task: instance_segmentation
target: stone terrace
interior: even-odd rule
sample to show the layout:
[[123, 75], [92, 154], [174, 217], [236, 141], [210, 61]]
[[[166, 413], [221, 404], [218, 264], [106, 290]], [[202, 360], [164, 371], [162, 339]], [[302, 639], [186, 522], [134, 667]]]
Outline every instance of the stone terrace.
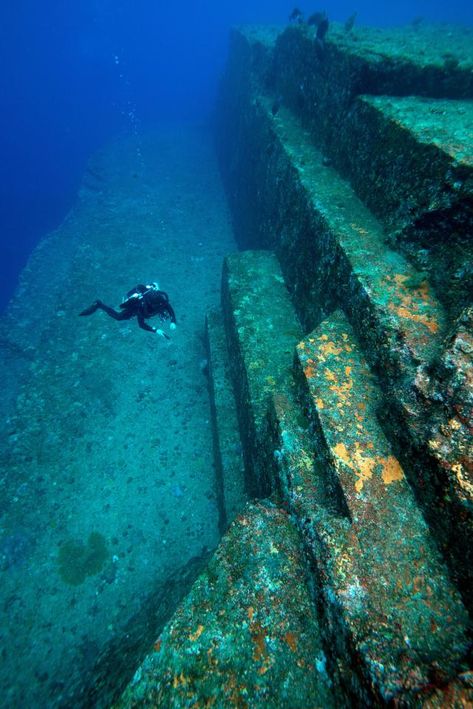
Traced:
[[[232, 379], [234, 399], [224, 378], [217, 393], [211, 378], [221, 514], [230, 522], [246, 495], [265, 499], [242, 509], [224, 536], [216, 555], [154, 647], [119, 706], [135, 706], [137, 701], [177, 706], [214, 701], [221, 706], [461, 706], [473, 702], [473, 677], [469, 633], [473, 604], [472, 355], [472, 290], [473, 138], [472, 134], [473, 62], [472, 30], [423, 26], [389, 30], [330, 27], [325, 44], [315, 39], [314, 29], [303, 25], [286, 28], [241, 28], [234, 31], [219, 104], [218, 147], [237, 238], [244, 252], [225, 259], [222, 283], [222, 312], [209, 315], [208, 352], [212, 368]], [[235, 427], [239, 429], [245, 472], [241, 472]], [[306, 620], [300, 627], [294, 612], [295, 597]], [[228, 349], [222, 346], [221, 317]]]

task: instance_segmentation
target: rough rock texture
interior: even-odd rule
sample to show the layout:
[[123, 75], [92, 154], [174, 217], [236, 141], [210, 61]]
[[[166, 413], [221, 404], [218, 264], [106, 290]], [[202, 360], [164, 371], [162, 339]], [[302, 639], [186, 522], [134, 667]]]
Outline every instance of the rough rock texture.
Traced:
[[238, 425], [238, 419], [230, 374], [225, 332], [221, 311], [216, 309], [207, 313], [206, 324], [206, 339], [208, 358], [209, 389], [211, 405], [214, 440], [214, 456], [216, 468], [219, 512], [219, 528], [223, 532], [242, 509], [247, 499], [244, 481], [244, 465]]
[[133, 681], [115, 707], [155, 706], [164, 707], [278, 707], [289, 706], [296, 708], [339, 706], [331, 691], [314, 602], [307, 584], [304, 558], [298, 535], [286, 513], [271, 505], [255, 504], [247, 507], [229, 529], [204, 573], [199, 577], [185, 601], [155, 643], [154, 648], [137, 671]]
[[344, 315], [336, 312], [297, 346], [297, 367], [304, 391], [303, 396], [315, 426], [314, 435], [324, 467], [332, 477], [343, 513], [351, 522], [349, 538], [342, 554], [343, 572], [338, 579], [341, 615], [346, 612], [355, 647], [366, 663], [371, 682], [385, 701], [409, 685], [426, 685], [434, 668], [441, 664], [445, 672], [459, 664], [467, 648], [466, 635], [467, 617], [458, 593], [451, 584], [402, 468], [378, 422], [375, 411], [382, 405], [381, 393]]
[[348, 176], [357, 193], [383, 223], [389, 243], [403, 252], [435, 288], [438, 295], [455, 317], [461, 309], [469, 293], [473, 292], [473, 251], [471, 244], [473, 213], [473, 102], [406, 97], [364, 96], [355, 101], [346, 120], [341, 127], [338, 143], [334, 147], [332, 155], [337, 167]]
[[289, 28], [278, 36], [274, 49], [273, 69], [269, 80], [260, 83], [270, 94], [281, 96], [334, 166], [350, 179], [356, 191], [383, 223], [388, 241], [403, 251], [420, 271], [427, 271], [430, 281], [454, 316], [459, 313], [467, 296], [473, 289], [473, 254], [471, 243], [473, 212], [473, 153], [472, 142], [473, 116], [471, 99], [473, 95], [473, 29], [422, 26], [385, 31], [362, 27], [348, 33], [335, 26], [328, 33], [325, 45], [315, 44], [311, 30], [303, 26]]
[[[406, 28], [388, 31], [359, 26], [353, 33], [347, 33], [333, 24], [323, 45], [315, 41], [313, 30], [304, 26], [290, 27], [278, 35], [275, 45], [272, 72], [269, 76], [268, 86], [282, 97], [310, 128], [317, 142], [330, 147], [338, 141], [338, 129], [345, 119], [353, 98], [360, 94], [403, 96], [417, 95], [435, 98], [473, 99], [473, 58], [472, 45], [473, 33], [472, 29], [454, 28], [450, 33], [443, 27], [422, 28], [418, 31]], [[455, 65], [454, 55], [458, 60]]]
[[[218, 121], [218, 147], [238, 243], [249, 250], [225, 259], [222, 282], [222, 313], [249, 495], [271, 499], [246, 509], [229, 530], [208, 569], [166, 629], [125, 696], [126, 705], [158, 702], [165, 706], [385, 706], [470, 706], [472, 695], [470, 615], [473, 610], [473, 519], [472, 416], [473, 324], [471, 295], [472, 173], [471, 99], [473, 95], [472, 31], [418, 26], [389, 31], [355, 27], [350, 33], [332, 24], [324, 42], [315, 40], [313, 27], [241, 28], [233, 32], [227, 72], [222, 83]], [[293, 600], [300, 604], [309, 638], [296, 645], [285, 619], [292, 617]], [[282, 532], [286, 543], [298, 532], [303, 554], [282, 556]], [[290, 558], [282, 585], [270, 575], [281, 561]], [[289, 649], [302, 655], [286, 658], [281, 632]]]
[[[221, 123], [234, 130], [232, 142], [222, 147], [222, 167], [232, 205], [237, 238], [244, 245], [274, 248], [280, 260], [287, 284], [306, 332], [316, 326], [337, 307], [343, 308], [361, 343], [366, 359], [379, 377], [385, 399], [380, 415], [419, 501], [469, 605], [473, 608], [471, 550], [473, 546], [473, 498], [468, 494], [460, 513], [456, 502], [471, 484], [471, 410], [455, 437], [445, 436], [441, 460], [431, 456], [431, 430], [448, 430], [449, 392], [439, 392], [439, 364], [446, 355], [442, 352], [456, 332], [455, 310], [470, 304], [471, 219], [468, 204], [468, 179], [461, 190], [451, 190], [450, 229], [446, 229], [443, 217], [433, 209], [429, 232], [444, 235], [440, 246], [438, 238], [429, 245], [428, 268], [415, 261], [406, 244], [416, 242], [411, 228], [408, 241], [391, 240], [389, 247], [382, 219], [377, 219], [351, 186], [335, 169], [326, 127], [309, 125], [308, 116], [331, 125], [341, 118], [336, 140], [344, 132], [349, 136], [351, 113], [331, 104], [328, 97], [339, 97], [338, 85], [331, 83], [332, 72], [340, 72], [332, 56], [338, 35], [327, 41], [326, 54], [320, 67], [314, 57], [306, 30], [289, 29], [274, 44], [273, 76], [265, 83], [256, 75], [244, 84], [238, 81], [238, 61], [230, 62], [221, 104]], [[468, 131], [459, 128], [461, 141], [455, 148], [448, 140], [456, 121], [448, 122], [448, 134], [442, 133], [447, 117], [430, 113], [425, 133], [406, 108], [415, 104], [415, 99], [393, 102], [390, 109], [383, 98], [360, 98], [364, 106], [409, 139], [421, 156], [423, 150], [440, 157], [433, 165], [423, 161], [424, 181], [417, 184], [413, 169], [406, 165], [405, 180], [415, 188], [436, 190], [436, 195], [447, 195], [448, 164], [470, 169], [471, 141]], [[278, 85], [288, 77], [288, 86], [299, 86], [294, 79], [310, 66], [313, 89], [322, 92], [317, 104], [301, 105]], [[397, 87], [383, 61], [377, 63], [379, 86], [370, 85], [374, 92], [394, 93]], [[452, 239], [456, 203], [465, 225], [461, 239]], [[391, 193], [387, 177], [392, 174], [392, 162], [377, 158], [385, 173], [387, 202]], [[274, 112], [274, 96], [267, 93], [272, 84], [282, 93], [285, 102]], [[465, 103], [456, 103], [457, 126], [465, 126]], [[296, 43], [282, 62], [280, 53], [283, 43]], [[357, 90], [367, 91], [367, 86], [350, 83], [351, 103]], [[450, 472], [461, 461], [461, 485]], [[459, 288], [449, 286], [451, 270], [458, 274]], [[351, 66], [344, 39], [337, 48]], [[387, 35], [385, 53], [397, 54]], [[412, 191], [413, 204], [424, 202]], [[453, 495], [447, 490], [452, 484], [460, 489]], [[246, 51], [255, 42], [253, 29]], [[402, 123], [395, 115], [404, 106]], [[409, 152], [405, 147], [395, 154], [401, 157]], [[419, 82], [425, 69], [421, 60]], [[439, 507], [445, 512], [441, 517], [435, 512]], [[465, 355], [471, 367], [471, 353]], [[452, 106], [448, 116], [456, 115]], [[443, 162], [443, 171], [435, 168]]]
[[283, 386], [290, 376], [294, 349], [302, 333], [287, 291], [278, 261], [272, 252], [249, 251], [242, 254], [231, 255], [225, 259], [222, 282], [222, 299], [230, 356], [230, 364], [234, 385], [247, 473], [247, 487], [250, 494], [264, 496], [271, 491], [264, 466], [258, 461], [261, 448], [261, 432], [270, 394]]

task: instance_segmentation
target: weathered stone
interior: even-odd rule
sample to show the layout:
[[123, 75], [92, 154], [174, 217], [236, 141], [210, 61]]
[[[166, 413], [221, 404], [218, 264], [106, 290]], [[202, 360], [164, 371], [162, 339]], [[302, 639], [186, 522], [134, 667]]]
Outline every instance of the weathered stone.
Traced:
[[[270, 143], [272, 151], [270, 160], [260, 149], [261, 168], [258, 172], [258, 192], [260, 204], [253, 214], [258, 230], [280, 234], [277, 250], [288, 285], [292, 292], [300, 316], [307, 328], [314, 325], [340, 301], [346, 307], [357, 330], [365, 340], [372, 359], [389, 377], [396, 378], [431, 358], [438, 348], [439, 336], [445, 329], [445, 314], [425, 280], [419, 279], [419, 273], [398, 253], [387, 248], [384, 242], [382, 226], [357, 197], [349, 184], [338, 175], [333, 168], [323, 165], [323, 158], [293, 115], [283, 108], [274, 120], [266, 101], [260, 98], [249, 108], [253, 113], [252, 136], [260, 138], [264, 146]], [[277, 200], [279, 207], [274, 211], [270, 208]], [[265, 214], [274, 215], [264, 220]]]
[[432, 690], [429, 697], [425, 698], [421, 705], [423, 709], [445, 709], [445, 707], [451, 707], [461, 709], [473, 706], [473, 672], [469, 671], [460, 674], [454, 681], [445, 686], [442, 685]]
[[282, 386], [291, 376], [292, 361], [294, 348], [302, 335], [302, 329], [297, 319], [276, 257], [272, 252], [258, 251], [249, 251], [229, 256], [224, 261], [222, 284], [222, 300], [232, 376], [237, 404], [247, 476], [247, 486], [250, 494], [266, 495], [269, 489], [264, 467], [257, 463], [261, 444], [261, 432], [270, 394]]
[[[315, 558], [325, 602], [327, 640], [341, 657], [331, 665], [340, 682], [361, 701], [385, 701], [401, 698], [428, 686], [434, 673], [440, 671], [444, 678], [452, 677], [461, 667], [467, 648], [466, 636], [467, 614], [442, 562], [401, 467], [376, 419], [376, 410], [382, 403], [381, 395], [346, 318], [337, 312], [297, 346], [297, 365], [306, 404], [298, 412], [294, 396], [275, 394], [269, 427], [274, 451], [272, 466], [275, 487], [295, 517]], [[301, 413], [306, 407], [313, 413], [313, 430], [305, 429]]]
[[338, 142], [333, 146], [332, 157], [338, 168], [347, 175], [359, 196], [382, 221], [390, 243], [404, 252], [435, 287], [437, 293], [456, 316], [473, 291], [473, 248], [472, 244], [473, 194], [473, 102], [429, 99], [414, 97], [397, 98], [380, 96], [363, 96], [356, 100], [340, 129]]
[[[313, 30], [305, 26], [290, 27], [278, 36], [274, 50], [274, 64], [269, 88], [284, 99], [310, 129], [316, 141], [330, 150], [338, 141], [338, 130], [345, 120], [353, 98], [360, 94], [405, 96], [410, 95], [462, 99], [473, 98], [473, 31], [468, 28], [456, 28], [449, 32], [439, 25], [420, 29], [398, 28], [389, 30], [360, 26], [354, 33], [347, 33], [333, 23], [322, 46], [314, 40]], [[451, 58], [457, 56], [457, 65]]]
[[364, 571], [366, 588], [372, 603], [372, 610], [377, 610], [380, 618], [389, 619], [391, 652], [396, 645], [399, 653], [409, 657], [410, 672], [418, 666], [427, 683], [430, 668], [442, 663], [443, 670], [457, 666], [466, 649], [465, 634], [467, 618], [458, 593], [451, 584], [400, 464], [393, 452], [377, 420], [376, 412], [383, 404], [383, 398], [363, 356], [348, 321], [341, 313], [335, 313], [297, 347], [300, 375], [306, 388], [306, 401], [317, 423], [319, 445], [325, 449], [324, 457], [340, 487], [344, 504], [363, 555], [360, 566]]
[[[252, 93], [256, 82], [266, 83], [272, 64], [274, 43], [281, 28], [251, 27], [235, 28], [231, 33], [229, 57], [220, 89], [216, 126], [219, 146], [219, 158], [223, 178], [226, 183], [227, 196], [230, 204], [236, 208], [242, 195], [246, 203], [252, 199], [252, 193], [244, 182], [240, 183], [238, 193], [235, 189], [234, 173], [239, 167], [233, 148], [236, 136], [242, 136], [247, 134], [245, 114], [241, 111], [241, 100], [245, 101]], [[247, 228], [243, 227], [240, 231], [240, 243], [244, 246], [251, 246], [251, 226], [249, 222]], [[245, 219], [245, 214], [241, 214], [241, 221]]]
[[152, 706], [169, 707], [211, 706], [222, 707], [290, 707], [296, 708], [341, 706], [340, 699], [335, 702], [326, 670], [326, 658], [321, 643], [315, 606], [308, 589], [304, 558], [298, 534], [285, 513], [272, 505], [256, 504], [247, 507], [231, 526], [204, 572], [195, 583], [190, 593], [155, 643], [153, 652], [148, 655], [116, 707]]
[[[472, 564], [465, 563], [464, 549], [471, 548], [473, 537], [473, 508], [463, 506], [460, 516], [447, 491], [451, 484], [449, 473], [431, 457], [429, 446], [432, 417], [445, 428], [445, 409], [435, 390], [435, 362], [449, 324], [445, 310], [434, 294], [428, 273], [416, 269], [399, 253], [386, 246], [382, 224], [369, 212], [350, 187], [314, 147], [309, 132], [305, 131], [292, 113], [283, 107], [273, 117], [270, 99], [250, 94], [241, 96], [240, 109], [246, 123], [234, 145], [233, 193], [237, 202], [234, 218], [237, 233], [244, 228], [254, 245], [270, 246], [276, 250], [299, 316], [307, 332], [341, 304], [359, 338], [370, 365], [378, 374], [386, 397], [383, 409], [385, 425], [397, 447], [410, 482], [461, 587], [469, 606], [473, 608]], [[446, 512], [440, 516], [434, 512], [440, 505]]]
[[244, 474], [244, 464], [240, 440], [237, 414], [230, 373], [223, 318], [220, 309], [208, 312], [206, 319], [206, 339], [208, 358], [209, 387], [214, 441], [214, 458], [216, 470], [220, 530], [224, 531], [242, 509], [246, 501]]
[[443, 420], [434, 422], [432, 428], [432, 436], [428, 444], [433, 456], [439, 460], [442, 467], [449, 471], [455, 482], [450, 492], [458, 497], [465, 507], [471, 507], [473, 503], [473, 335], [473, 306], [464, 309], [454, 327], [438, 366], [437, 398], [441, 400], [444, 407], [448, 407], [446, 415]]
[[[435, 400], [436, 406], [431, 409], [423, 468], [418, 468], [418, 483], [428, 494], [429, 486], [426, 482], [426, 471], [433, 470], [436, 483], [435, 496], [431, 494], [426, 496], [425, 514], [430, 523], [439, 529], [438, 536], [441, 541], [444, 552], [450, 560], [454, 577], [457, 581], [469, 607], [473, 609], [473, 589], [472, 580], [473, 558], [473, 307], [468, 307], [459, 317], [453, 327], [444, 351], [425, 386], [429, 389], [426, 394]], [[423, 388], [419, 383], [420, 393], [423, 394]]]

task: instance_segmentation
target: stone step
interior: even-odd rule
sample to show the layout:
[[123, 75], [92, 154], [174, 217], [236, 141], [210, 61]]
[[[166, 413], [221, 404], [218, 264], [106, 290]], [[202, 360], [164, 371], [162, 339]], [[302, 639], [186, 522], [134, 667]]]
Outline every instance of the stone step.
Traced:
[[219, 528], [222, 533], [243, 508], [246, 502], [244, 464], [241, 447], [236, 407], [231, 380], [223, 319], [220, 308], [208, 312], [206, 319], [206, 343], [208, 359], [209, 389], [214, 440], [214, 455], [216, 471], [219, 514]]
[[[305, 26], [291, 27], [282, 32], [265, 33], [262, 28], [239, 28], [233, 32], [230, 68], [225, 81], [225, 99], [221, 101], [221, 117], [227, 128], [219, 141], [223, 151], [222, 169], [228, 183], [228, 193], [237, 211], [243, 198], [248, 205], [255, 204], [261, 173], [257, 154], [268, 157], [270, 148], [254, 138], [246, 128], [248, 115], [242, 104], [254, 99], [259, 90], [271, 91], [270, 109], [277, 114], [282, 104], [287, 105], [309, 131], [312, 140], [323, 149], [324, 157], [351, 179], [357, 191], [382, 221], [392, 243], [396, 243], [415, 264], [420, 273], [416, 282], [421, 283], [426, 272], [455, 318], [473, 287], [471, 242], [469, 228], [472, 218], [472, 146], [473, 46], [471, 29], [426, 26], [394, 29], [357, 28], [348, 33], [334, 23], [327, 34], [323, 62], [317, 55], [312, 31]], [[247, 247], [276, 245], [255, 231], [250, 210], [239, 210], [239, 240]], [[235, 166], [242, 158], [248, 162], [256, 183], [239, 179]], [[264, 206], [260, 204], [261, 218], [266, 218]], [[242, 130], [246, 132], [244, 145], [241, 140]], [[236, 151], [231, 148], [237, 138]]]
[[344, 706], [343, 700], [331, 687], [314, 603], [308, 588], [304, 558], [298, 533], [285, 512], [269, 504], [258, 503], [248, 506], [232, 525], [222, 540], [207, 568], [195, 583], [189, 594], [155, 642], [153, 651], [147, 656], [115, 707], [151, 706], [176, 707], [207, 706], [226, 707], [231, 706], [260, 708], [289, 706], [295, 708]]
[[467, 649], [466, 633], [467, 615], [458, 593], [451, 583], [401, 467], [377, 421], [376, 410], [382, 403], [381, 395], [346, 317], [337, 311], [297, 346], [296, 375], [303, 393], [304, 410], [308, 410], [313, 429], [305, 428], [295, 398], [288, 394], [274, 396], [268, 434], [269, 450], [273, 449], [272, 474], [277, 489], [295, 517], [315, 558], [324, 595], [328, 634], [339, 657], [346, 657], [346, 668], [340, 667], [341, 682], [363, 701], [384, 701], [412, 697], [411, 693], [428, 686], [436, 670], [452, 678], [458, 672]]
[[473, 102], [408, 97], [362, 96], [354, 102], [348, 115], [338, 131], [338, 139], [331, 148], [330, 155], [338, 169], [349, 178], [357, 193], [384, 225], [390, 243], [405, 253], [421, 271], [426, 271], [438, 294], [456, 316], [473, 292], [473, 247], [471, 243], [471, 224], [473, 217]]
[[237, 406], [246, 472], [248, 494], [263, 497], [270, 491], [264, 467], [259, 464], [262, 425], [267, 412], [269, 396], [285, 385], [291, 376], [294, 347], [302, 336], [302, 329], [298, 321], [275, 254], [269, 251], [249, 251], [231, 255], [225, 258], [222, 281], [222, 303], [230, 362], [230, 368]]
[[[451, 557], [451, 565], [468, 608], [473, 612], [473, 419], [473, 305], [465, 308], [457, 320], [447, 341], [445, 349], [437, 364], [434, 380], [435, 397], [440, 406], [432, 411], [426, 445], [430, 467], [437, 471], [437, 497], [429, 500], [430, 504], [426, 505], [426, 515], [431, 523], [439, 526], [441, 531], [439, 537], [445, 539], [445, 550]], [[419, 483], [423, 485], [428, 472], [428, 466], [423, 465], [418, 471]]]
[[[273, 70], [266, 85], [288, 105], [310, 128], [315, 140], [321, 145], [335, 146], [339, 138], [338, 132], [352, 106], [353, 99], [359, 94], [402, 96], [422, 96], [434, 98], [473, 99], [473, 32], [471, 28], [436, 26], [389, 28], [359, 27], [348, 33], [332, 22], [323, 45], [315, 42], [313, 29], [303, 26], [289, 27], [278, 36], [274, 50]], [[249, 35], [245, 41], [252, 43]]]
[[[312, 145], [310, 137], [291, 112], [282, 108], [275, 119], [271, 114], [269, 99], [259, 98], [255, 118], [267, 135], [266, 142], [270, 141], [274, 156], [267, 164], [260, 199], [280, 202], [280, 211], [287, 215], [294, 214], [294, 222], [286, 216], [287, 226], [273, 225], [281, 233], [278, 251], [286, 278], [307, 329], [318, 323], [338, 300], [345, 308], [373, 363], [392, 380], [412, 373], [419, 364], [428, 362], [437, 353], [446, 325], [445, 312], [426, 280], [401, 254], [388, 248], [384, 241], [383, 227], [357, 196], [351, 186], [332, 167], [324, 165], [323, 155]], [[277, 160], [278, 172], [273, 168]]]
[[[365, 607], [381, 625], [384, 621], [389, 628], [389, 652], [382, 665], [389, 666], [389, 657], [409, 656], [413, 667], [418, 668], [418, 677], [427, 682], [433, 667], [439, 662], [447, 672], [457, 668], [466, 647], [465, 632], [467, 617], [459, 595], [452, 585], [402, 469], [377, 420], [376, 412], [383, 404], [382, 396], [346, 317], [339, 310], [297, 346], [297, 365], [305, 390], [305, 399], [316, 426], [317, 443], [321, 447], [323, 459], [339, 486], [342, 499], [362, 556], [347, 560], [347, 572], [351, 565], [355, 573], [343, 590], [354, 595], [357, 614]], [[371, 649], [371, 658], [377, 657], [386, 643], [378, 625]], [[383, 695], [390, 690], [388, 679]]]

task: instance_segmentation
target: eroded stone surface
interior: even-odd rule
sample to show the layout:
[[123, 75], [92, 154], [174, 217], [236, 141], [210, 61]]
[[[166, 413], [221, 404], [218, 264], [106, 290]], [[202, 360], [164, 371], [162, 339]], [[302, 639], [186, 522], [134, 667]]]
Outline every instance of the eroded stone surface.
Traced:
[[[350, 562], [361, 567], [353, 576], [352, 585], [359, 586], [360, 600], [366, 592], [366, 612], [373, 615], [371, 619], [384, 617], [389, 627], [389, 643], [380, 643], [385, 652], [406, 654], [411, 674], [417, 672], [425, 685], [433, 667], [440, 662], [446, 672], [449, 666], [457, 667], [467, 647], [465, 633], [467, 618], [458, 594], [449, 581], [446, 568], [441, 561], [402, 468], [377, 420], [376, 411], [382, 404], [382, 397], [346, 318], [340, 313], [335, 313], [297, 346], [297, 354], [301, 377], [304, 382], [308, 404], [317, 420], [319, 446], [325, 449], [324, 458], [340, 487], [351, 525], [351, 532], [357, 539], [363, 558], [353, 558]], [[374, 654], [379, 653], [379, 637], [383, 632], [381, 622], [377, 628]], [[380, 684], [389, 685], [390, 679], [380, 679]], [[348, 554], [344, 559], [348, 569], [350, 565]], [[385, 660], [380, 662], [387, 668], [391, 663]], [[400, 687], [404, 681], [397, 679]]]
[[237, 414], [233, 392], [223, 319], [220, 308], [208, 312], [206, 319], [206, 333], [208, 360], [209, 389], [214, 437], [214, 451], [219, 509], [219, 524], [221, 531], [225, 530], [235, 517], [243, 508], [247, 498], [245, 491], [244, 464], [240, 440]]
[[340, 129], [338, 142], [334, 147], [332, 155], [338, 168], [348, 176], [358, 194], [381, 220], [390, 244], [404, 253], [421, 273], [420, 280], [428, 279], [453, 316], [457, 315], [473, 290], [473, 248], [471, 244], [471, 226], [473, 219], [473, 102], [406, 97], [363, 96], [356, 101]]
[[222, 299], [230, 358], [230, 364], [237, 403], [247, 475], [250, 480], [249, 491], [254, 494], [265, 495], [268, 491], [268, 483], [264, 468], [258, 462], [262, 424], [266, 414], [269, 396], [290, 377], [294, 346], [303, 334], [289, 297], [278, 261], [274, 253], [261, 251], [248, 251], [225, 258], [222, 282]]
[[[464, 497], [465, 478], [465, 427], [461, 425], [461, 436], [449, 433], [453, 407], [452, 387], [442, 387], [443, 374], [436, 364], [443, 351], [443, 339], [449, 331], [454, 338], [459, 324], [452, 319], [457, 308], [469, 305], [469, 252], [450, 230], [455, 221], [436, 220], [440, 210], [427, 230], [431, 236], [439, 228], [444, 242], [429, 243], [425, 263], [418, 242], [415, 255], [407, 247], [412, 241], [394, 239], [388, 249], [383, 220], [377, 220], [336, 170], [321, 126], [317, 137], [304, 116], [306, 109], [317, 122], [329, 116], [337, 137], [334, 146], [339, 144], [344, 130], [349, 135], [352, 113], [343, 113], [343, 122], [337, 127], [337, 108], [328, 103], [305, 103], [287, 95], [275, 113], [272, 97], [262, 95], [269, 85], [256, 77], [244, 85], [234, 81], [221, 114], [236, 131], [226, 148], [230, 169], [225, 171], [229, 193], [234, 203], [235, 224], [239, 243], [270, 247], [276, 250], [301, 321], [308, 332], [338, 307], [343, 306], [371, 367], [379, 376], [385, 398], [382, 407], [383, 422], [419, 501], [469, 605], [473, 607], [470, 557], [473, 535], [473, 510], [470, 504], [455, 504]], [[395, 132], [408, 135], [419, 156], [430, 151], [440, 159], [432, 166], [423, 166], [419, 174], [431, 180], [435, 194], [447, 194], [449, 162], [459, 170], [469, 169], [468, 145], [454, 147], [449, 138], [468, 128], [467, 114], [458, 114], [464, 105], [456, 101], [447, 118], [441, 115], [427, 126], [415, 125], [414, 109], [420, 99], [394, 99], [377, 96], [363, 99], [371, 114], [380, 115], [380, 106], [386, 107], [383, 120]], [[299, 76], [309, 71], [308, 54], [290, 53], [280, 71]], [[330, 53], [317, 78], [317, 90], [338, 93], [337, 85], [330, 86]], [[468, 206], [468, 179], [451, 196]], [[448, 102], [426, 100], [422, 115], [436, 116], [428, 111]], [[441, 436], [438, 444], [446, 455], [432, 455], [430, 441]], [[471, 353], [464, 353], [460, 370], [473, 366]], [[381, 179], [377, 189], [389, 197], [391, 187]], [[450, 473], [459, 460], [463, 461], [460, 476]], [[308, 39], [295, 28], [292, 36], [305, 43]], [[433, 134], [439, 135], [447, 122], [449, 130], [434, 141]], [[251, 52], [251, 43], [242, 31], [242, 40]], [[356, 162], [358, 145], [353, 144], [353, 158]], [[300, 83], [289, 82], [294, 91], [299, 90]], [[314, 143], [322, 143], [325, 152], [318, 151]], [[385, 175], [389, 173], [391, 161], [386, 161]], [[468, 237], [468, 219], [462, 233]]]
[[144, 661], [117, 707], [151, 706], [170, 707], [206, 706], [271, 707], [291, 706], [295, 708], [340, 706], [331, 692], [314, 603], [308, 590], [304, 560], [298, 535], [286, 513], [271, 505], [258, 503], [247, 507], [229, 529], [205, 571], [195, 583], [189, 595], [156, 641], [152, 652]]

